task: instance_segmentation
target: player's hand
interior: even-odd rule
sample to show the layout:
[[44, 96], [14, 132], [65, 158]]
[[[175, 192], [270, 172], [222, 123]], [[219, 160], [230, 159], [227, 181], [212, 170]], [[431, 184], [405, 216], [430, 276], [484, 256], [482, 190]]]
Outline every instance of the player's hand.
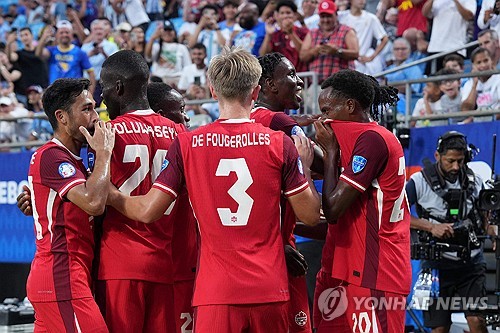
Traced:
[[111, 153], [114, 146], [115, 140], [115, 132], [110, 122], [106, 123], [102, 121], [98, 121], [94, 127], [94, 134], [92, 137], [86, 128], [80, 125], [80, 130], [86, 138], [88, 143], [93, 150], [98, 151], [105, 151]]
[[453, 224], [451, 223], [439, 223], [437, 224], [433, 223], [431, 227], [430, 231], [433, 236], [434, 237], [444, 239], [453, 237], [454, 232], [453, 229]]
[[321, 114], [314, 115], [308, 114], [304, 114], [302, 115], [291, 115], [292, 118], [296, 121], [298, 125], [302, 127], [304, 126], [308, 126], [312, 124], [321, 117]]
[[285, 256], [287, 268], [288, 271], [292, 276], [297, 277], [303, 276], [307, 273], [308, 267], [307, 263], [304, 257], [300, 252], [289, 245], [285, 245]]
[[275, 25], [275, 21], [273, 17], [269, 17], [265, 22], [265, 31], [267, 35], [272, 35], [276, 30]]
[[316, 141], [324, 152], [325, 156], [328, 154], [333, 154], [339, 150], [339, 145], [333, 130], [329, 124], [322, 121], [316, 121], [314, 124], [316, 131]]
[[20, 210], [24, 215], [28, 216], [32, 216], [33, 214], [31, 202], [31, 193], [29, 188], [25, 185], [23, 185], [23, 192], [18, 195], [17, 200], [17, 205]]
[[310, 169], [311, 166], [314, 158], [314, 154], [312, 146], [310, 141], [307, 137], [295, 135], [291, 135], [293, 139], [301, 160], [303, 165], [304, 169]]

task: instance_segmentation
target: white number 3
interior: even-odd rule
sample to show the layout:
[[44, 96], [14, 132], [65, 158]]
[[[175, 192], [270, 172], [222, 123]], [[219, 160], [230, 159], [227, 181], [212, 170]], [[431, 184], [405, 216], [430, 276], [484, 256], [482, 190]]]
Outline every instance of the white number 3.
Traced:
[[248, 194], [246, 191], [252, 185], [253, 181], [251, 174], [245, 159], [243, 158], [238, 158], [236, 159], [220, 159], [216, 172], [216, 176], [228, 176], [232, 172], [236, 172], [237, 180], [232, 187], [228, 190], [228, 194], [235, 200], [238, 205], [238, 210], [234, 213], [228, 208], [216, 208], [223, 226], [242, 226], [247, 225], [254, 201]]

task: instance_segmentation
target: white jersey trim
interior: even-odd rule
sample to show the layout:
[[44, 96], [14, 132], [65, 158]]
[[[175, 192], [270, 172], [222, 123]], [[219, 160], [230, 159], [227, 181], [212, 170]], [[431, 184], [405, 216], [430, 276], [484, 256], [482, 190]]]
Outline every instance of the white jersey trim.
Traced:
[[168, 187], [160, 183], [156, 182], [153, 184], [153, 188], [155, 186], [161, 189], [170, 193], [176, 198], [178, 197], [178, 195], [175, 191]]
[[127, 114], [140, 115], [148, 115], [155, 114], [155, 112], [151, 109], [146, 109], [144, 110], [137, 110], [129, 113]]
[[344, 180], [351, 185], [352, 185], [362, 191], [366, 191], [366, 188], [361, 185], [358, 183], [350, 179], [344, 175], [343, 174], [339, 177]]
[[53, 223], [53, 210], [55, 199], [57, 195], [57, 192], [52, 189], [50, 189], [49, 196], [47, 202], [46, 210], [47, 214], [48, 222], [48, 230], [50, 234], [50, 240], [52, 244], [53, 237], [53, 233], [52, 229]]
[[59, 193], [60, 197], [63, 198], [63, 197], [70, 188], [76, 184], [83, 183], [87, 181], [84, 179], [77, 179], [69, 183], [65, 186], [63, 187]]
[[305, 188], [309, 185], [307, 181], [301, 185], [300, 186], [288, 191], [284, 192], [285, 196], [291, 196], [299, 192]]

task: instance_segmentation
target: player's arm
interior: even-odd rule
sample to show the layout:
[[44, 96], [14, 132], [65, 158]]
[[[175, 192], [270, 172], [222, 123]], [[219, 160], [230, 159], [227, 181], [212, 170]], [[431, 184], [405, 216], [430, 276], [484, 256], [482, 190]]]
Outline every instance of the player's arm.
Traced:
[[352, 170], [352, 161], [340, 176], [338, 170], [339, 146], [331, 126], [326, 123], [316, 122], [317, 139], [325, 150], [325, 171], [322, 196], [323, 210], [328, 223], [335, 223], [353, 203], [366, 189], [385, 167], [388, 156], [388, 150], [384, 140], [380, 135], [372, 131], [367, 131], [360, 136], [355, 144], [352, 155], [354, 156], [358, 155], [364, 159], [364, 163], [359, 170]]
[[[313, 153], [310, 141], [308, 138], [301, 136], [294, 135], [293, 138], [303, 166], [303, 172], [309, 186], [304, 190], [298, 193], [287, 196], [290, 203], [298, 220], [309, 226], [314, 226], [318, 223], [320, 216], [320, 198], [312, 181], [310, 168], [313, 160]], [[290, 163], [294, 169], [298, 169], [293, 166], [297, 164], [296, 161], [295, 164]]]
[[151, 188], [149, 192], [145, 195], [139, 196], [129, 196], [121, 192], [115, 188], [116, 189], [111, 190], [109, 195], [107, 204], [113, 207], [125, 216], [133, 220], [149, 224], [159, 219], [175, 199], [174, 197], [156, 188]]
[[103, 214], [105, 207], [109, 191], [110, 177], [110, 164], [112, 151], [115, 141], [115, 133], [110, 123], [105, 123], [101, 121], [96, 123], [94, 135], [92, 137], [84, 127], [80, 127], [80, 131], [84, 134], [89, 144], [96, 152], [96, 157], [94, 171], [84, 183], [75, 186], [68, 191], [66, 195], [67, 199], [75, 204], [88, 214], [94, 216]]
[[17, 206], [22, 213], [26, 216], [32, 216], [33, 214], [31, 202], [31, 192], [27, 185], [23, 185], [23, 192], [20, 193], [17, 198]]

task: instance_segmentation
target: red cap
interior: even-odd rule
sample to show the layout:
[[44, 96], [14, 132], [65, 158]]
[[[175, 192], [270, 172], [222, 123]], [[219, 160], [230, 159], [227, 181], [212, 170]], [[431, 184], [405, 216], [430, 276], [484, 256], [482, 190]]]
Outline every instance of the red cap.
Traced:
[[337, 12], [337, 8], [336, 4], [332, 1], [327, 0], [322, 2], [319, 5], [318, 13], [320, 14], [324, 13], [332, 15]]

